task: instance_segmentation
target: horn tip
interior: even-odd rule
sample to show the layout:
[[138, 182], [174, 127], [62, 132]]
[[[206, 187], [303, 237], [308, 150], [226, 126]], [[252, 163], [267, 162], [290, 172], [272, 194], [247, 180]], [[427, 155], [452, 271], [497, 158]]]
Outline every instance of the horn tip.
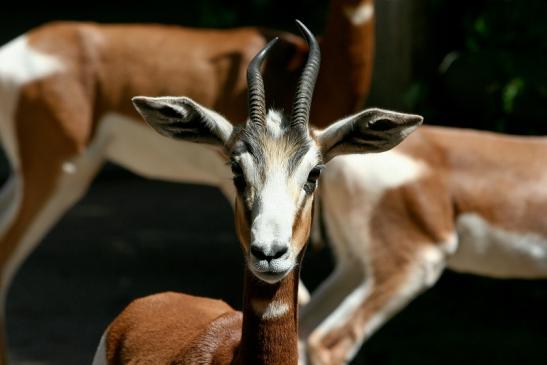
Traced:
[[298, 19], [295, 19], [295, 22], [299, 29], [299, 30], [303, 31], [304, 29], [308, 29], [307, 28], [304, 24], [303, 22]]
[[305, 24], [298, 19], [295, 19], [296, 24], [300, 31], [305, 37], [307, 42], [310, 43], [315, 43], [315, 37], [313, 34]]

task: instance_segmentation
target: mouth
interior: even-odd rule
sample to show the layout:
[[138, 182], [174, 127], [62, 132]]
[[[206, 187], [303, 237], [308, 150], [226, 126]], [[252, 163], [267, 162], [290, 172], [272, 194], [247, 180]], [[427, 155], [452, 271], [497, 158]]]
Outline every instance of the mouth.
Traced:
[[249, 263], [249, 268], [254, 275], [259, 279], [265, 282], [270, 284], [274, 284], [280, 281], [287, 276], [294, 266], [291, 260], [273, 260], [268, 262], [267, 260], [259, 260], [251, 259]]
[[274, 284], [277, 283], [283, 279], [290, 271], [291, 270], [289, 270], [282, 272], [275, 272], [271, 271], [267, 272], [258, 272], [254, 270], [252, 270], [252, 271], [256, 277], [265, 282], [270, 284]]

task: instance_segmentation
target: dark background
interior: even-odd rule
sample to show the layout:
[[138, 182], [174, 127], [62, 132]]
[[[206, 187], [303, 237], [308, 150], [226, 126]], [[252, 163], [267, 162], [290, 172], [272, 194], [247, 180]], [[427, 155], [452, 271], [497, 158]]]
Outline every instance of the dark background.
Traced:
[[[87, 196], [64, 217], [20, 270], [8, 297], [8, 332], [11, 355], [17, 364], [89, 364], [100, 335], [108, 322], [133, 298], [166, 289], [223, 298], [236, 307], [240, 306], [242, 260], [233, 228], [231, 208], [220, 193], [211, 188], [149, 181], [109, 165], [96, 180]], [[427, 123], [469, 127], [512, 133], [546, 135], [547, 75], [547, 2], [540, 0], [390, 0], [377, 0], [377, 53], [372, 93], [367, 104], [418, 112], [424, 115]], [[436, 286], [416, 300], [368, 341], [354, 363], [383, 364], [545, 364], [547, 360], [547, 281], [495, 280], [446, 272]], [[18, 8], [1, 8], [0, 44], [46, 21], [62, 19], [108, 22], [159, 22], [201, 27], [223, 27], [257, 25], [294, 31], [293, 18], [299, 18], [318, 34], [323, 30], [328, 1], [251, 0], [230, 2], [203, 0], [193, 1], [134, 3], [125, 0], [108, 3], [85, 2], [70, 6], [53, 2]], [[303, 272], [304, 281], [313, 289], [333, 266], [328, 250], [308, 253]], [[402, 58], [387, 57], [396, 37], [403, 37]], [[395, 79], [390, 71], [395, 67], [401, 70]], [[4, 180], [7, 173], [3, 167], [0, 179]]]

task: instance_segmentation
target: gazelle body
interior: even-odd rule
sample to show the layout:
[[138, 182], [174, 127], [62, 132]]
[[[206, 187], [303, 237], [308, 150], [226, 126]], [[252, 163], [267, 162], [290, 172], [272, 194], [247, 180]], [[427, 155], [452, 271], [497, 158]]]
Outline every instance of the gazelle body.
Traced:
[[[289, 109], [292, 94], [308, 48], [298, 37], [254, 28], [227, 30], [200, 30], [158, 25], [100, 25], [91, 23], [59, 22], [39, 27], [0, 48], [0, 133], [2, 145], [11, 165], [12, 173], [0, 192], [0, 365], [5, 362], [3, 331], [4, 302], [9, 285], [18, 267], [62, 215], [83, 196], [104, 161], [113, 161], [145, 177], [217, 186], [232, 199], [234, 193], [224, 161], [216, 152], [195, 144], [166, 140], [151, 132], [133, 110], [129, 98], [134, 95], [186, 95], [236, 121], [246, 118], [245, 68], [255, 53], [276, 34], [282, 37], [270, 56], [264, 72], [265, 81], [270, 86], [268, 95], [279, 107]], [[326, 73], [320, 74], [317, 101], [312, 111], [316, 125], [323, 127], [332, 120], [355, 111], [367, 94], [370, 82], [374, 28], [372, 1], [333, 0], [323, 45], [327, 51], [324, 61]], [[334, 95], [331, 91], [334, 85], [343, 85]], [[355, 22], [352, 14], [366, 14]], [[327, 75], [335, 69], [337, 78]]]
[[320, 192], [323, 215], [337, 261], [335, 272], [313, 293], [310, 303], [302, 310], [301, 336], [308, 344], [308, 350], [313, 364], [345, 364], [353, 357], [367, 338], [418, 294], [435, 284], [444, 268], [497, 278], [517, 278], [528, 279], [547, 278], [547, 138], [508, 136], [485, 132], [426, 126], [421, 128], [395, 149], [382, 154], [362, 156], [343, 156], [332, 161], [322, 177]]
[[223, 117], [185, 97], [136, 97], [133, 102], [145, 120], [161, 134], [178, 140], [209, 144], [218, 148], [231, 165], [236, 192], [235, 213], [236, 229], [245, 259], [245, 284], [242, 316], [223, 303], [214, 300], [169, 293], [148, 297], [134, 302], [109, 326], [101, 341], [93, 364], [247, 364], [296, 365], [298, 361], [298, 311], [297, 300], [299, 267], [311, 229], [314, 195], [324, 162], [342, 154], [386, 151], [396, 145], [421, 124], [422, 117], [374, 109], [370, 109], [343, 119], [320, 131], [308, 127], [312, 94], [319, 67], [319, 47], [313, 36], [302, 24], [298, 23], [310, 46], [310, 54], [298, 85], [290, 118], [275, 110], [267, 111], [263, 81], [259, 69], [265, 56], [277, 40], [272, 40], [251, 62], [248, 72], [249, 94], [249, 118], [243, 127], [235, 127]]

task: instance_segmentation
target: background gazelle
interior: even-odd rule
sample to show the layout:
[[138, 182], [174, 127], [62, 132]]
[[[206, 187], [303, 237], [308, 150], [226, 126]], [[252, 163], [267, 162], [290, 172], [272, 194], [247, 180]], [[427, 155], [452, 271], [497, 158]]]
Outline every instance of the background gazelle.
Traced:
[[320, 194], [325, 223], [337, 261], [335, 271], [313, 294], [311, 300], [303, 309], [301, 319], [301, 337], [307, 341], [313, 364], [344, 364], [350, 361], [366, 339], [421, 292], [435, 284], [445, 268], [497, 278], [538, 279], [547, 277], [547, 137], [519, 137], [467, 130], [424, 126], [394, 149], [383, 154], [362, 156], [343, 156], [331, 162], [321, 181]]
[[223, 302], [171, 293], [160, 294], [135, 301], [110, 325], [103, 337], [94, 361], [95, 365], [132, 363], [229, 364], [234, 360], [239, 364], [296, 364], [298, 360], [297, 340], [298, 336], [297, 296], [299, 268], [311, 228], [313, 199], [320, 173], [326, 162], [341, 154], [386, 151], [399, 143], [422, 122], [422, 117], [375, 109], [369, 109], [339, 121], [322, 131], [309, 128], [309, 114], [313, 90], [319, 67], [319, 48], [312, 34], [298, 21], [310, 47], [309, 58], [298, 85], [290, 118], [278, 111], [266, 109], [265, 93], [259, 67], [275, 40], [269, 43], [252, 61], [248, 70], [249, 96], [249, 119], [243, 127], [235, 127], [223, 117], [186, 97], [135, 97], [133, 102], [145, 120], [161, 134], [175, 139], [208, 144], [219, 147], [231, 165], [237, 194], [235, 205], [235, 220], [246, 263], [243, 317]]

